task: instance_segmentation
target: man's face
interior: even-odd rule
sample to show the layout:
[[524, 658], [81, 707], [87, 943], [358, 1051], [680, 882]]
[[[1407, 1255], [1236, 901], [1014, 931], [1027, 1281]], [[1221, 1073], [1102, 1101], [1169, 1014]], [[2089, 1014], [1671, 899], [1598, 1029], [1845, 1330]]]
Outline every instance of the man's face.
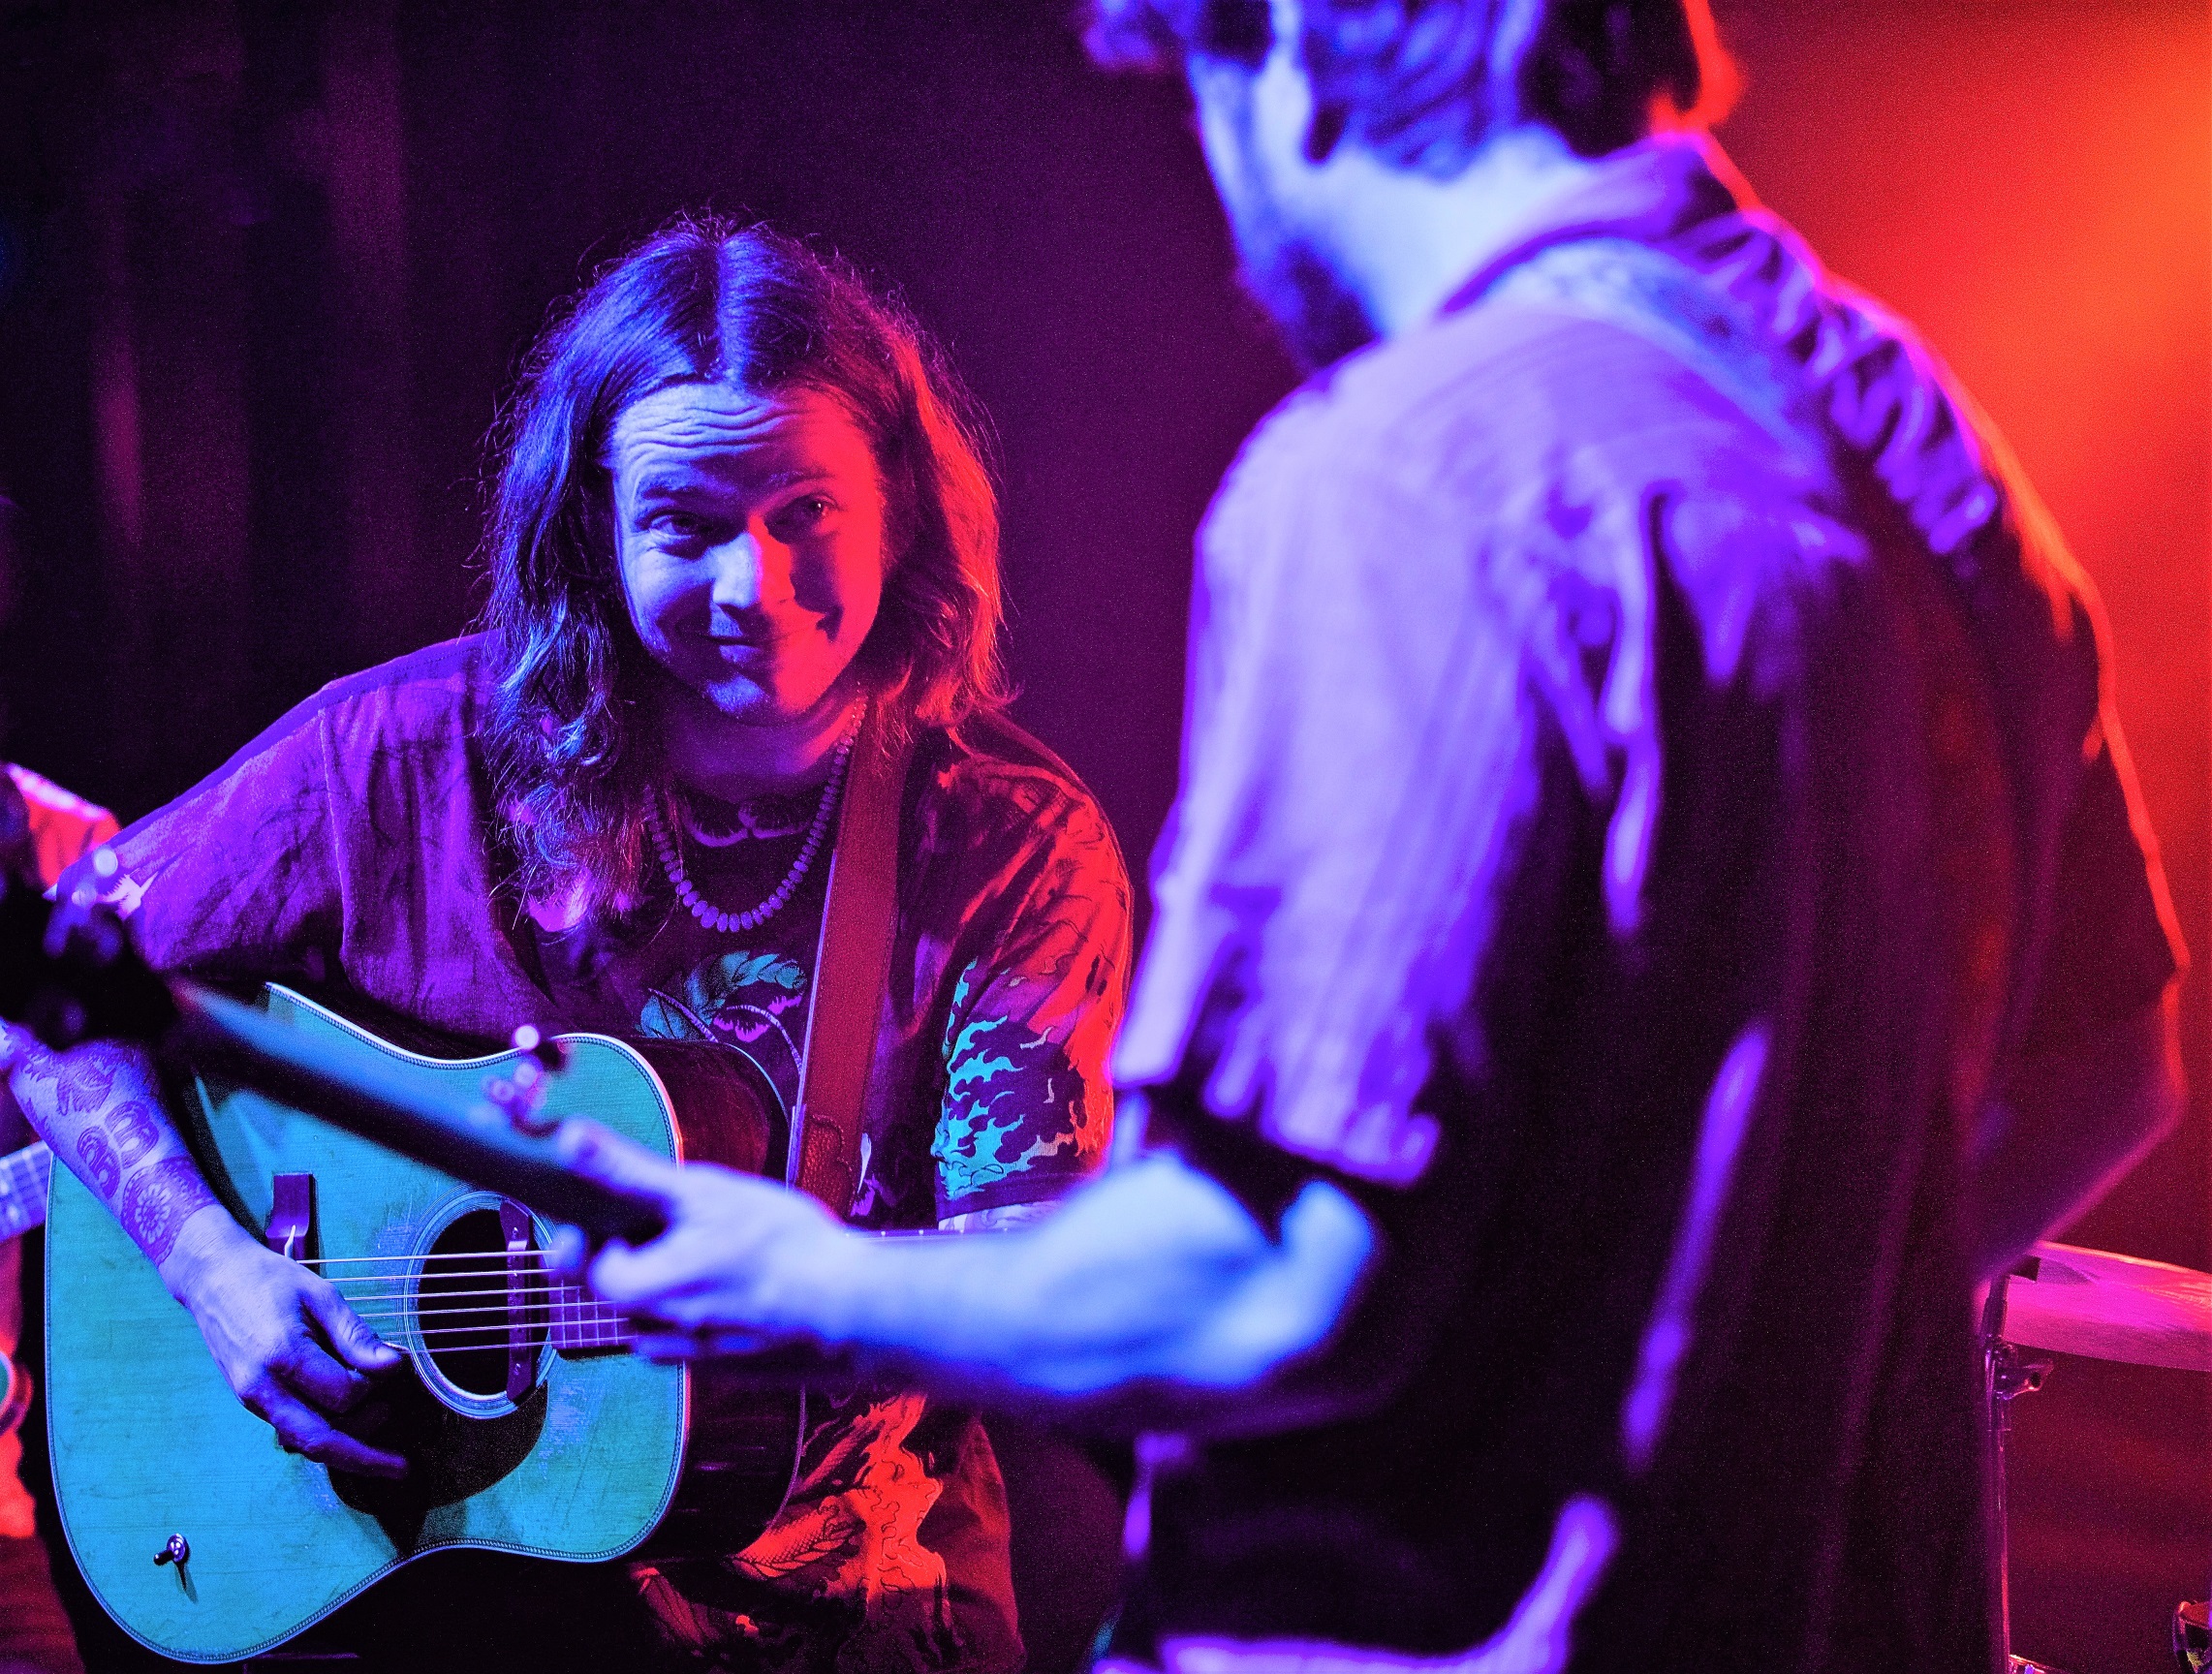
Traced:
[[804, 719], [832, 698], [831, 690], [851, 666], [877, 616], [886, 568], [886, 500], [869, 442], [842, 401], [808, 389], [763, 396], [717, 383], [671, 385], [632, 404], [615, 420], [608, 448], [618, 564], [631, 616], [645, 650], [680, 688], [731, 721], [772, 727]]
[[1188, 70], [1202, 149], [1240, 256], [1242, 285], [1281, 329], [1293, 355], [1309, 369], [1324, 366], [1371, 341], [1377, 333], [1361, 303], [1331, 267], [1301, 213], [1300, 180], [1313, 170], [1304, 153], [1306, 128], [1312, 114], [1311, 90], [1288, 48], [1278, 44], [1259, 72], [1228, 60], [1192, 57]]

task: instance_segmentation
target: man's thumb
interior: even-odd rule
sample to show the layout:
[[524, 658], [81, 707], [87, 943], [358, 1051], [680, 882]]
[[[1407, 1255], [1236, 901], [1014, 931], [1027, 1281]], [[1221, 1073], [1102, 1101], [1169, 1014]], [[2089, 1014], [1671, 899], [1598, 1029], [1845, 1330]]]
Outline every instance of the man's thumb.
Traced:
[[334, 1288], [316, 1292], [311, 1304], [317, 1319], [337, 1356], [353, 1370], [366, 1373], [386, 1371], [401, 1358], [400, 1350], [382, 1340]]

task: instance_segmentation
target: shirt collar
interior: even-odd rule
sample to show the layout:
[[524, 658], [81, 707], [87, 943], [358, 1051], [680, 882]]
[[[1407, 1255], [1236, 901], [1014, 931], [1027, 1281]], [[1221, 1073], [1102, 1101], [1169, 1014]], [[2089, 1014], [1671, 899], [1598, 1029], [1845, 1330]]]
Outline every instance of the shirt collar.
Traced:
[[1551, 245], [1597, 237], [1618, 237], [1651, 244], [1671, 239], [1698, 224], [1755, 205], [1756, 199], [1729, 160], [1708, 134], [1694, 132], [1657, 135], [1602, 158], [1594, 173], [1543, 200], [1503, 235], [1494, 250], [1438, 310], [1445, 316], [1479, 300], [1507, 272]]

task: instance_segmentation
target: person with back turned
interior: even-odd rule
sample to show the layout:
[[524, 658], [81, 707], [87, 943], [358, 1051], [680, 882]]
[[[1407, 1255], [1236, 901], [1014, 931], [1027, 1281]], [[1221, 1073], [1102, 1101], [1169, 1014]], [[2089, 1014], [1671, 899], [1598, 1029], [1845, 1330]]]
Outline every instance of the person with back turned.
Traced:
[[2171, 989], [2180, 955], [2113, 713], [2096, 602], [1995, 432], [1909, 328], [1839, 283], [1746, 190], [1702, 128], [1729, 76], [1698, 0], [1100, 0], [1090, 41], [1108, 62], [1181, 69], [1249, 283], [1316, 370], [1245, 445], [1199, 535], [1181, 795], [1153, 868], [1158, 912], [1116, 1058], [1127, 1156], [1043, 1225], [987, 1247], [888, 1248], [851, 1236], [799, 1196], [705, 1166], [676, 1169], [578, 1124], [560, 1141], [580, 1165], [666, 1203], [667, 1233], [591, 1256], [592, 1284], [654, 1329], [661, 1354], [807, 1353], [1147, 1439], [1131, 1533], [1141, 1558], [1110, 1656], [1175, 1674], [1334, 1674], [1362, 1669], [1969, 1669], [1995, 1659], [1979, 1520], [1973, 1287], [2086, 1199], [2175, 1118]]

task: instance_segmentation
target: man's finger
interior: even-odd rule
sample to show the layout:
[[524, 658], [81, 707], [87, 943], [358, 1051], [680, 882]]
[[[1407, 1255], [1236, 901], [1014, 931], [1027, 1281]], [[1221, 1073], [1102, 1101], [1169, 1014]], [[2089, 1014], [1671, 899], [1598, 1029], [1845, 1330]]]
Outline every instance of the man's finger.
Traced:
[[408, 1472], [407, 1461], [399, 1455], [377, 1448], [344, 1433], [300, 1403], [284, 1398], [272, 1403], [267, 1417], [284, 1448], [332, 1469], [394, 1479], [403, 1478]]
[[697, 1253], [665, 1238], [639, 1248], [611, 1242], [589, 1263], [588, 1278], [593, 1290], [608, 1301], [622, 1303], [650, 1299], [656, 1316], [670, 1318], [671, 1308], [697, 1291], [719, 1288], [716, 1273], [701, 1269]]
[[576, 1281], [583, 1278], [591, 1257], [590, 1242], [581, 1229], [576, 1225], [563, 1224], [555, 1227], [545, 1253], [546, 1265], [553, 1274], [565, 1280]]
[[338, 1360], [358, 1373], [372, 1374], [386, 1372], [396, 1366], [403, 1357], [398, 1349], [384, 1342], [331, 1285], [309, 1286], [304, 1293], [308, 1310]]
[[367, 1391], [367, 1380], [337, 1362], [316, 1343], [302, 1341], [295, 1344], [269, 1362], [270, 1372], [285, 1389], [324, 1415], [341, 1413], [353, 1407]]
[[682, 1166], [616, 1134], [595, 1122], [573, 1118], [563, 1122], [553, 1136], [557, 1155], [579, 1173], [614, 1187], [668, 1202], [682, 1182]]

